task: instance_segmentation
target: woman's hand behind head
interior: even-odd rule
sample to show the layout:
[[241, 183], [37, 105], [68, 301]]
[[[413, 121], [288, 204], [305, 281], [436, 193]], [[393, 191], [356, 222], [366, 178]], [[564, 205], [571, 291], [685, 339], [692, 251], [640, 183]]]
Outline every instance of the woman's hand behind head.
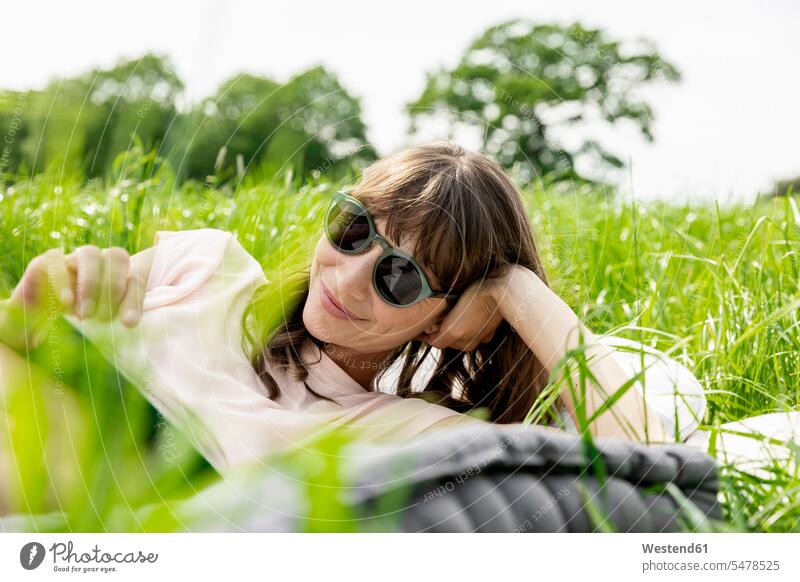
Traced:
[[496, 291], [504, 282], [504, 276], [487, 278], [476, 281], [466, 288], [452, 309], [445, 315], [436, 332], [429, 334], [420, 334], [417, 339], [429, 343], [438, 349], [453, 348], [465, 352], [473, 351], [482, 343], [491, 341], [497, 328], [504, 319], [498, 307]]

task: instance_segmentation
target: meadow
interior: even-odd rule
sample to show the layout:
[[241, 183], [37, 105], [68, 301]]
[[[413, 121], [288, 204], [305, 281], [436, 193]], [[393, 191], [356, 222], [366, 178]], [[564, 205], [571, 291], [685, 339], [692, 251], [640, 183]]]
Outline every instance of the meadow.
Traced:
[[[551, 285], [595, 332], [613, 332], [657, 347], [688, 367], [704, 386], [709, 404], [704, 428], [763, 413], [800, 408], [798, 253], [800, 246], [800, 213], [792, 196], [729, 205], [634, 201], [585, 185], [574, 191], [540, 183], [522, 188]], [[164, 419], [63, 321], [54, 321], [50, 339], [29, 356], [36, 369], [30, 385], [6, 399], [2, 418], [13, 457], [27, 462], [6, 465], [8, 489], [0, 513], [35, 516], [38, 531], [159, 531], [170, 528], [168, 521], [144, 520], [136, 508], [188, 496], [216, 478], [212, 469]], [[122, 246], [132, 253], [151, 245], [155, 231], [213, 227], [231, 231], [268, 272], [304, 258], [331, 193], [339, 185], [322, 179], [301, 183], [289, 174], [279, 181], [249, 180], [219, 185], [213, 180], [179, 182], [154, 154], [136, 148], [117, 157], [111, 178], [87, 180], [53, 170], [16, 180], [0, 189], [0, 296], [7, 297], [30, 259], [51, 246], [70, 250], [79, 245]], [[800, 476], [779, 471], [763, 480], [723, 467], [721, 492], [727, 528], [737, 531], [800, 531]], [[318, 516], [342, 511], [320, 488], [308, 491]], [[83, 444], [65, 456], [65, 445], [75, 439]], [[336, 478], [326, 466], [316, 479]], [[308, 529], [321, 529], [320, 523], [309, 522]]]

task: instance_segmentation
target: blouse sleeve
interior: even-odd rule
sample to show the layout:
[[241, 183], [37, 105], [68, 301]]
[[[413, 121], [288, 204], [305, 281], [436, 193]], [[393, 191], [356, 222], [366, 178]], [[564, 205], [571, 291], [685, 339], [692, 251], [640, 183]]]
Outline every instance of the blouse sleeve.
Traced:
[[224, 259], [227, 246], [235, 241], [230, 233], [220, 230], [207, 228], [187, 231], [157, 231], [155, 239], [155, 252], [148, 281], [143, 308], [149, 310], [179, 301], [198, 289], [220, 266]]
[[[668, 435], [677, 434], [680, 441], [686, 441], [696, 432], [706, 413], [707, 403], [704, 389], [696, 377], [684, 366], [661, 351], [636, 341], [611, 335], [598, 335], [598, 340], [611, 350], [611, 354], [615, 358], [629, 378], [638, 377], [633, 385], [652, 411], [656, 412]], [[560, 425], [570, 432], [578, 432], [576, 425], [566, 409], [559, 409]]]
[[678, 434], [681, 441], [687, 439], [698, 427], [706, 414], [707, 402], [704, 389], [698, 380], [687, 368], [661, 351], [636, 341], [609, 335], [599, 337], [599, 340], [612, 350], [612, 354], [631, 377], [641, 374], [634, 385], [650, 408], [658, 414], [668, 434]]

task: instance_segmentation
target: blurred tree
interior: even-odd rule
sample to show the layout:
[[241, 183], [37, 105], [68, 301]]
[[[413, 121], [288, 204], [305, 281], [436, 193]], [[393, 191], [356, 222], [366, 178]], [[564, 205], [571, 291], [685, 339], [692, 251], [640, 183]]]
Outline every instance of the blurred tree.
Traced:
[[0, 181], [5, 173], [9, 175], [11, 180], [15, 179], [13, 174], [24, 166], [24, 157], [21, 145], [25, 140], [28, 134], [28, 127], [24, 120], [29, 104], [27, 92], [6, 91], [8, 92], [0, 92], [0, 130], [3, 136], [0, 142]]
[[178, 116], [177, 102], [184, 89], [183, 83], [166, 57], [149, 54], [137, 59], [123, 62], [107, 71], [95, 71], [84, 77], [84, 82], [91, 80], [91, 87], [88, 93], [88, 101], [100, 109], [100, 115], [93, 116], [87, 128], [87, 142], [95, 150], [89, 168], [90, 174], [103, 174], [109, 171], [116, 155], [134, 147], [134, 133], [138, 136], [146, 149], [159, 147], [167, 136], [172, 124]]
[[800, 175], [795, 177], [776, 181], [774, 182], [772, 195], [777, 196], [786, 196], [790, 192], [795, 195], [800, 194]]
[[121, 153], [134, 149], [158, 150], [159, 157], [168, 160], [178, 178], [194, 178], [205, 181], [210, 175], [217, 182], [246, 172], [257, 180], [289, 172], [300, 180], [323, 173], [334, 179], [375, 159], [377, 153], [368, 141], [359, 101], [345, 90], [334, 75], [318, 65], [292, 78], [285, 84], [249, 74], [240, 74], [223, 83], [215, 95], [190, 108], [180, 106], [184, 85], [167, 58], [150, 54], [137, 59], [120, 62], [110, 69], [96, 69], [76, 77], [51, 81], [43, 91], [0, 92], [0, 128], [14, 139], [0, 159], [0, 172], [12, 179], [21, 172], [39, 173], [49, 168], [57, 175], [70, 174], [80, 178], [112, 175], [115, 161]]
[[0, 118], [14, 119], [15, 112], [9, 109], [24, 103], [22, 110], [17, 116], [23, 129], [22, 137], [16, 144], [16, 158], [9, 165], [9, 170], [16, 170], [22, 166], [35, 173], [54, 166], [62, 173], [74, 173], [88, 177], [102, 175], [109, 171], [116, 155], [132, 146], [134, 133], [138, 135], [147, 148], [158, 147], [176, 114], [176, 100], [184, 85], [166, 58], [153, 55], [146, 55], [141, 58], [121, 62], [109, 69], [96, 69], [77, 77], [53, 80], [43, 90], [20, 93], [0, 93]]
[[246, 170], [251, 175], [267, 179], [290, 169], [295, 176], [305, 176], [317, 173], [337, 174], [353, 166], [359, 167], [375, 158], [376, 152], [367, 139], [359, 102], [340, 85], [336, 77], [317, 65], [281, 84], [270, 79], [242, 73], [223, 83], [215, 95], [201, 102], [192, 113], [191, 127], [198, 128], [188, 148], [186, 171], [187, 176], [202, 179], [211, 172], [224, 179]]
[[516, 167], [524, 179], [545, 175], [551, 180], [578, 179], [602, 179], [601, 173], [622, 166], [623, 162], [581, 128], [579, 124], [608, 125], [623, 119], [634, 123], [648, 141], [652, 141], [652, 108], [635, 90], [654, 80], [678, 81], [681, 77], [676, 68], [658, 55], [650, 42], [642, 39], [624, 46], [600, 30], [585, 28], [577, 23], [567, 26], [555, 24], [536, 25], [527, 21], [515, 19], [490, 28], [467, 48], [456, 68], [427, 74], [426, 86], [419, 98], [408, 104], [412, 132], [418, 132], [421, 118], [444, 116], [452, 132], [465, 126], [480, 131], [483, 149], [506, 167]]

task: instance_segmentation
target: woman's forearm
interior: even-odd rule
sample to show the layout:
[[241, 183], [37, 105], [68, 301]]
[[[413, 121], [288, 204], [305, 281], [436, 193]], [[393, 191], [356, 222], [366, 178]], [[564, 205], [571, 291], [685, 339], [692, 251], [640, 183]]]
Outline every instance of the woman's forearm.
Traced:
[[[596, 380], [585, 379], [585, 415], [588, 419], [602, 406], [604, 402], [630, 379], [612, 355], [609, 349], [598, 341], [567, 304], [529, 269], [517, 265], [495, 290], [495, 298], [502, 315], [514, 328], [544, 366], [551, 374], [566, 353], [579, 346], [582, 332], [587, 366]], [[657, 414], [648, 407], [637, 389], [632, 384], [619, 399], [591, 423], [588, 431], [595, 436], [622, 437], [640, 441], [655, 442], [669, 441], [666, 431]], [[562, 396], [571, 415], [577, 421], [576, 402], [569, 390], [563, 390]], [[577, 371], [572, 371], [572, 379], [578, 393], [581, 389]]]

